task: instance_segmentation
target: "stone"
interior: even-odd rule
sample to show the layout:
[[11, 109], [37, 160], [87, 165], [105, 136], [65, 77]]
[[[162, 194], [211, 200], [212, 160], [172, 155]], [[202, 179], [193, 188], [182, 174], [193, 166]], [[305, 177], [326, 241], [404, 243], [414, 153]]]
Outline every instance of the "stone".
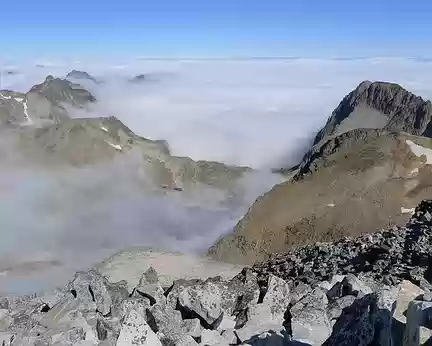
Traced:
[[192, 317], [198, 317], [206, 325], [204, 326], [210, 329], [216, 329], [223, 318], [223, 309], [221, 304], [223, 292], [221, 289], [220, 285], [211, 282], [207, 282], [199, 286], [190, 286], [185, 288], [179, 295], [178, 302], [181, 309]]
[[13, 321], [12, 317], [10, 314], [9, 310], [5, 309], [0, 309], [0, 332], [5, 331], [6, 331]]
[[136, 287], [134, 291], [133, 296], [137, 297], [138, 296], [142, 296], [149, 299], [151, 305], [157, 304], [166, 304], [166, 300], [163, 289], [159, 281], [157, 273], [153, 267], [150, 267], [142, 276], [137, 287]]
[[12, 346], [12, 342], [14, 341], [14, 335], [10, 333], [6, 332], [0, 332], [0, 345], [5, 346]]
[[209, 346], [213, 345], [226, 344], [226, 340], [220, 334], [218, 331], [212, 330], [204, 329], [201, 336], [201, 344], [204, 345], [209, 345]]
[[175, 342], [174, 346], [198, 346], [199, 344], [189, 335], [185, 335], [179, 339]]
[[101, 314], [106, 315], [111, 311], [112, 300], [107, 287], [108, 281], [93, 269], [92, 269], [87, 272], [77, 272], [73, 281], [67, 287], [69, 292], [88, 310], [98, 310]]
[[422, 295], [422, 299], [423, 301], [432, 302], [432, 292], [426, 292]]
[[3, 309], [8, 310], [9, 308], [9, 301], [7, 297], [0, 297], [0, 309]]
[[328, 339], [324, 342], [323, 346], [344, 346], [353, 345], [364, 346], [371, 345], [374, 340], [374, 345], [381, 346], [387, 346], [392, 345], [391, 333], [392, 319], [392, 315], [395, 305], [397, 294], [397, 290], [392, 289], [378, 294], [368, 294], [360, 298], [356, 299], [352, 305], [344, 309], [341, 315], [334, 325], [332, 333]]
[[398, 296], [396, 302], [396, 308], [394, 314], [394, 318], [402, 324], [406, 324], [406, 313], [409, 305], [411, 301], [412, 301], [425, 292], [420, 288], [409, 281], [404, 280], [398, 285], [399, 291]]
[[340, 298], [347, 295], [352, 295], [356, 297], [360, 297], [364, 295], [372, 293], [372, 289], [358, 279], [355, 275], [349, 274], [340, 282], [336, 282], [334, 286], [327, 292], [327, 296], [329, 300]]
[[283, 314], [291, 301], [291, 297], [290, 290], [289, 286], [286, 281], [280, 278], [270, 274], [268, 281], [268, 287], [262, 303], [271, 306], [273, 315], [279, 314]]
[[172, 286], [167, 290], [166, 295], [167, 304], [173, 309], [176, 309], [178, 301], [178, 297], [183, 290], [187, 287], [194, 286], [201, 284], [202, 282], [201, 280], [195, 279], [187, 280], [181, 279], [173, 282]]
[[146, 319], [148, 324], [153, 331], [159, 335], [159, 338], [164, 345], [169, 345], [173, 344], [185, 334], [182, 321], [181, 315], [179, 311], [170, 309], [170, 308], [155, 304], [147, 309], [147, 317]]
[[403, 346], [417, 346], [426, 342], [430, 338], [432, 337], [432, 302], [413, 301], [408, 305], [407, 316], [407, 322], [403, 339]]
[[284, 314], [289, 305], [291, 300], [290, 289], [288, 283], [281, 279], [273, 275], [270, 275], [268, 280], [267, 291], [261, 304], [250, 304], [243, 314], [237, 315], [236, 320], [237, 335], [241, 342], [248, 340], [251, 336], [261, 334], [269, 330], [279, 331], [283, 329]]
[[156, 335], [145, 321], [144, 317], [134, 310], [131, 310], [122, 325], [119, 337], [117, 341], [116, 346], [130, 346], [134, 345], [139, 346], [163, 346], [161, 342]]
[[150, 306], [150, 300], [146, 298], [140, 297], [133, 297], [125, 299], [122, 303], [121, 302], [120, 308], [116, 316], [120, 318], [120, 319], [124, 319], [129, 313], [132, 309], [136, 311], [142, 316], [146, 316], [146, 311]]
[[291, 281], [289, 284], [290, 298], [290, 304], [293, 305], [296, 303], [312, 291], [312, 287], [300, 281]]
[[327, 311], [328, 319], [329, 317], [330, 321], [335, 320], [339, 318], [341, 314], [343, 309], [353, 304], [353, 303], [356, 299], [356, 297], [351, 295], [347, 295], [333, 301], [329, 303]]
[[189, 319], [183, 320], [182, 324], [182, 328], [183, 328], [185, 334], [190, 336], [194, 338], [195, 339], [200, 339], [201, 337], [202, 329], [203, 329], [200, 323], [200, 319], [194, 318], [196, 319]]
[[320, 345], [330, 336], [332, 329], [330, 321], [327, 315], [327, 308], [328, 300], [326, 295], [322, 289], [318, 287], [310, 294], [306, 296], [289, 309], [285, 315], [285, 320], [284, 324], [289, 335], [291, 335], [294, 340], [312, 345]]
[[317, 285], [327, 291], [331, 289], [336, 283], [341, 282], [342, 282], [345, 277], [344, 275], [333, 275], [332, 279], [329, 281], [323, 281]]
[[246, 341], [246, 345], [257, 346], [285, 346], [289, 345], [296, 346], [306, 346], [306, 344], [299, 342], [295, 342], [297, 341], [292, 342], [289, 337], [280, 332], [268, 331], [252, 338]]
[[235, 329], [227, 329], [223, 331], [222, 330], [221, 334], [227, 345], [237, 345], [240, 343], [237, 335]]

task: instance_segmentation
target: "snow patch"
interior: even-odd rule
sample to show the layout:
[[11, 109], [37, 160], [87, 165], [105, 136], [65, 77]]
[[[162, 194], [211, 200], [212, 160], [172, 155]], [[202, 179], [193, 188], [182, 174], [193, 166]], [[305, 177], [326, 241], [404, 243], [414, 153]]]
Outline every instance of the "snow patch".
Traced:
[[401, 208], [401, 213], [404, 214], [409, 214], [413, 215], [415, 212], [415, 208], [407, 208], [409, 209], [402, 207]]
[[327, 203], [327, 207], [335, 207], [336, 205], [332, 203], [328, 204]]
[[6, 96], [0, 93], [0, 97], [6, 100], [9, 100], [13, 97], [9, 96]]
[[100, 126], [100, 129], [106, 132], [109, 132], [107, 128], [103, 126]]
[[24, 102], [23, 105], [24, 110], [24, 114], [28, 123], [32, 123], [32, 119], [30, 117], [28, 113], [28, 107], [27, 102]]
[[15, 101], [20, 103], [25, 99], [21, 98], [16, 98], [18, 97], [14, 98]]
[[425, 155], [426, 159], [426, 164], [432, 164], [432, 149], [426, 148], [422, 146], [416, 144], [410, 140], [406, 140], [406, 142], [409, 146], [411, 151], [418, 157], [420, 157], [423, 155]]
[[122, 149], [123, 148], [119, 145], [114, 144], [109, 142], [105, 142], [108, 144], [112, 147], [116, 149], [121, 151]]

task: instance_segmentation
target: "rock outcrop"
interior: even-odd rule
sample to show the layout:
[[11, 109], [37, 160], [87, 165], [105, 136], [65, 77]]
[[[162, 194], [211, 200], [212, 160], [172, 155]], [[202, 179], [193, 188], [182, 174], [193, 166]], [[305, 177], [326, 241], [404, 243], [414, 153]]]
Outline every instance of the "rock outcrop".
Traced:
[[144, 345], [148, 346], [225, 345], [255, 345], [259, 346], [300, 345], [315, 345], [416, 346], [430, 343], [432, 339], [431, 306], [432, 201], [424, 201], [417, 208], [407, 226], [330, 244], [317, 244], [274, 256], [268, 261], [245, 268], [231, 279], [216, 277], [204, 279], [175, 280], [167, 287], [160, 282], [158, 273], [153, 267], [145, 268], [140, 280], [130, 292], [127, 281], [113, 283], [94, 269], [78, 273], [66, 287], [39, 295], [20, 297], [0, 297], [0, 340], [4, 346], [39, 345]]

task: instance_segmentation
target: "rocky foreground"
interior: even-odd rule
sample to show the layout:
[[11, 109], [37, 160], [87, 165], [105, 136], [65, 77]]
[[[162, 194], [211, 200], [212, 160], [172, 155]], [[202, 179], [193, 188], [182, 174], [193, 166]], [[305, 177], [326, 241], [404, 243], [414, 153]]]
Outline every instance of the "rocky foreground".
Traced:
[[218, 277], [206, 279], [176, 279], [169, 283], [165, 279], [161, 282], [155, 269], [142, 267], [143, 273], [138, 283], [133, 285], [125, 281], [111, 283], [95, 269], [78, 273], [66, 287], [41, 295], [22, 297], [0, 297], [0, 345], [119, 345], [177, 346], [196, 345], [384, 345], [430, 345], [432, 341], [432, 256], [432, 201], [424, 201], [417, 208], [407, 226], [328, 244], [317, 244], [296, 249], [284, 254], [273, 255], [269, 260], [244, 269], [231, 280]]

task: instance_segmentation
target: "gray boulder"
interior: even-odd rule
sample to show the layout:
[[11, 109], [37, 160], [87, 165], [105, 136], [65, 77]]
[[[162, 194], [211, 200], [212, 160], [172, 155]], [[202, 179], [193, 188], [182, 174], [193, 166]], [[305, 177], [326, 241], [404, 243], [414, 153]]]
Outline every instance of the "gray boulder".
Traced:
[[185, 335], [178, 340], [177, 340], [174, 346], [198, 346], [199, 344], [189, 335]]
[[163, 345], [168, 346], [172, 345], [184, 335], [185, 335], [182, 318], [179, 311], [170, 309], [167, 307], [162, 306], [158, 304], [155, 304], [147, 309], [147, 313], [146, 318], [147, 322], [151, 328], [159, 337]]
[[327, 315], [327, 308], [328, 300], [326, 295], [321, 288], [316, 288], [313, 292], [306, 296], [287, 311], [284, 324], [289, 335], [291, 335], [294, 340], [312, 345], [321, 345], [330, 335], [332, 330], [330, 321]]
[[67, 289], [74, 298], [77, 299], [82, 308], [91, 311], [99, 311], [102, 315], [106, 315], [110, 313], [113, 306], [119, 304], [124, 299], [128, 297], [128, 293], [124, 284], [111, 284], [95, 270], [93, 268], [87, 272], [77, 272], [73, 281], [68, 284]]
[[407, 312], [407, 322], [403, 339], [403, 346], [416, 346], [420, 345], [424, 343], [432, 337], [432, 302], [412, 301], [409, 305]]
[[334, 286], [327, 292], [327, 296], [329, 300], [333, 300], [347, 295], [351, 295], [356, 297], [360, 297], [372, 293], [372, 289], [362, 282], [356, 276], [352, 274], [348, 274], [341, 282], [336, 282]]
[[290, 289], [288, 283], [276, 276], [270, 275], [269, 278], [267, 291], [263, 299], [262, 303], [249, 305], [244, 314], [238, 315], [237, 320], [236, 333], [241, 342], [248, 340], [253, 336], [259, 335], [270, 330], [277, 331], [283, 330], [284, 314], [289, 305], [291, 300]]
[[163, 346], [159, 339], [146, 322], [143, 316], [134, 310], [131, 310], [122, 325], [121, 331], [119, 337], [117, 341], [116, 346], [130, 346], [134, 345], [139, 346]]
[[159, 281], [157, 273], [153, 267], [150, 267], [142, 276], [137, 287], [136, 287], [134, 291], [133, 296], [137, 297], [138, 296], [144, 297], [150, 300], [150, 304], [153, 305], [157, 303], [159, 304], [166, 305], [166, 300], [163, 289]]
[[350, 345], [367, 346], [365, 345], [387, 346], [392, 345], [391, 331], [393, 314], [397, 297], [397, 290], [389, 290], [385, 289], [381, 292], [367, 295], [354, 301], [352, 305], [344, 309], [341, 315], [334, 325], [332, 335], [325, 341], [324, 346], [337, 346]]

